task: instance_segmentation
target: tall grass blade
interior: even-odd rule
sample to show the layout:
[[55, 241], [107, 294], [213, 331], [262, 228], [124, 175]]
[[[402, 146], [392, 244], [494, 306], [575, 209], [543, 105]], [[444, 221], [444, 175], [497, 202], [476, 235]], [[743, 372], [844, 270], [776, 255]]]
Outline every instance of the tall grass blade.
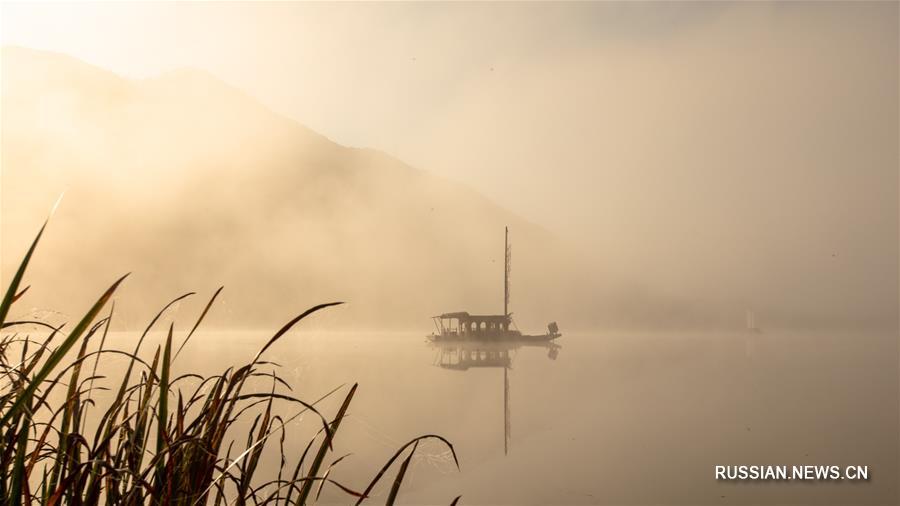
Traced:
[[358, 384], [354, 384], [351, 388], [340, 408], [337, 415], [331, 425], [331, 432], [324, 435], [323, 440], [307, 474], [307, 480], [304, 482], [298, 497], [297, 504], [301, 506], [305, 505], [313, 486], [315, 477], [316, 477], [323, 461], [326, 453], [332, 445], [332, 441], [335, 433], [338, 429], [342, 420], [357, 389]]
[[[157, 447], [156, 452], [158, 456], [163, 455], [168, 439], [167, 431], [168, 409], [168, 396], [171, 361], [171, 347], [174, 328], [174, 324], [170, 324], [169, 330], [164, 349], [160, 378], [159, 393], [157, 424]], [[157, 464], [156, 477], [158, 488], [163, 485], [165, 478], [165, 463], [163, 459], [159, 459]]]
[[17, 297], [18, 289], [24, 276], [27, 267], [32, 257], [38, 243], [47, 226], [47, 222], [45, 221], [29, 248], [26, 254], [15, 273], [0, 304], [0, 328], [6, 320], [9, 310], [12, 304]]
[[200, 325], [203, 320], [212, 306], [214, 302], [218, 296], [224, 288], [222, 285], [216, 291], [207, 304], [193, 327], [182, 343], [179, 347], [174, 356], [173, 360], [178, 356], [191, 337]]
[[0, 428], [4, 427], [14, 415], [18, 414], [21, 409], [27, 404], [36, 390], [78, 340], [121, 283], [129, 275], [127, 274], [117, 280], [94, 304], [63, 342], [58, 349], [54, 351], [34, 377], [24, 392], [18, 396], [15, 402], [0, 419]]
[[412, 449], [407, 457], [403, 462], [393, 483], [388, 497], [386, 501], [386, 506], [393, 506], [400, 488], [401, 483], [402, 483], [408, 469], [409, 465], [418, 445], [418, 441], [417, 440]]
[[284, 325], [260, 350], [255, 357], [251, 364], [255, 364], [266, 350], [272, 345], [294, 326], [297, 323], [313, 313], [325, 308], [342, 304], [344, 302], [332, 302], [317, 305], [308, 309]]
[[[418, 443], [419, 441], [427, 439], [437, 439], [446, 445], [450, 451], [458, 470], [459, 468], [459, 462], [454, 448], [451, 443], [441, 436], [431, 434], [416, 437], [407, 443], [399, 449], [394, 454], [381, 469], [363, 493], [364, 497], [368, 497], [373, 489], [384, 474], [402, 453], [407, 448]], [[360, 498], [355, 505], [360, 506], [364, 498]]]
[[16, 452], [12, 470], [12, 480], [10, 492], [11, 505], [18, 506], [22, 504], [23, 486], [27, 480], [25, 461], [25, 456], [27, 452], [28, 435], [30, 427], [30, 417], [27, 415], [23, 417], [20, 429], [17, 438]]
[[11, 303], [15, 303], [17, 301], [27, 293], [28, 289], [29, 291], [30, 286], [27, 286], [24, 288], [17, 294], [13, 296]]

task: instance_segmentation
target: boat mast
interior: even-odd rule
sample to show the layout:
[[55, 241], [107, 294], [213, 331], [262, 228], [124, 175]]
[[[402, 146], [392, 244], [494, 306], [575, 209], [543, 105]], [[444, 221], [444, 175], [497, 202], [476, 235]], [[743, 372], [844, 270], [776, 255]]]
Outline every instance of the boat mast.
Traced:
[[510, 263], [511, 251], [508, 239], [508, 227], [505, 227], [505, 260], [504, 283], [504, 315], [507, 316], [509, 315], [508, 307], [510, 295], [509, 285], [510, 269]]

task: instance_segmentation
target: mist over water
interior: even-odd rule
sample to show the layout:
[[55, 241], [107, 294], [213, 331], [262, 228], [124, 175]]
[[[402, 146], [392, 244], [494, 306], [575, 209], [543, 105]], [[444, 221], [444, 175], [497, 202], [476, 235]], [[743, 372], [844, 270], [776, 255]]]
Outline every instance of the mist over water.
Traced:
[[[442, 445], [425, 443], [413, 459], [400, 501], [412, 504], [447, 504], [460, 493], [467, 504], [891, 504], [897, 501], [900, 395], [898, 360], [900, 192], [898, 3], [602, 3], [376, 4], [225, 3], [160, 5], [3, 6], [0, 70], [0, 276], [5, 287], [53, 203], [65, 193], [26, 275], [29, 288], [10, 316], [73, 323], [120, 274], [133, 272], [116, 296], [110, 346], [128, 350], [158, 310], [184, 292], [198, 292], [167, 311], [144, 348], [153, 351], [169, 323], [183, 336], [219, 285], [225, 287], [198, 336], [175, 363], [175, 373], [215, 374], [248, 361], [280, 326], [315, 303], [345, 301], [304, 321], [268, 353], [297, 397], [311, 402], [342, 385], [361, 384], [332, 456], [354, 453], [334, 471], [342, 482], [359, 489], [402, 443], [425, 432], [446, 436], [461, 455], [459, 472]], [[432, 315], [455, 311], [500, 315], [503, 307], [504, 226], [512, 244], [511, 316], [524, 334], [543, 332], [548, 322], [559, 322], [559, 348], [471, 344], [464, 350], [426, 344]], [[714, 480], [714, 465], [869, 465], [872, 479], [864, 483], [725, 483]], [[282, 445], [297, 457], [320, 425], [305, 415]], [[278, 450], [271, 445], [260, 465], [263, 476], [278, 472]], [[326, 486], [322, 502], [344, 504], [347, 497]], [[105, 362], [104, 374], [115, 379], [125, 358]], [[324, 398], [322, 411], [336, 413], [342, 396]], [[171, 41], [144, 26], [177, 27]], [[270, 391], [270, 378], [254, 378], [253, 391]], [[470, 367], [440, 367], [468, 359]]]

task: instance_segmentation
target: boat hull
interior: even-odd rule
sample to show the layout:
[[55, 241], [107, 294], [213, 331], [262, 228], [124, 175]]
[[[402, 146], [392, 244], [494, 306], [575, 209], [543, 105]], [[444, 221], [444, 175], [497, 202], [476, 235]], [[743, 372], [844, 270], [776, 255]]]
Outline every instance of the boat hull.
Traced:
[[444, 335], [440, 334], [431, 334], [426, 337], [430, 340], [436, 342], [482, 343], [503, 342], [550, 342], [562, 336], [561, 333], [536, 335], [525, 335], [518, 333], [502, 333], [498, 334], [483, 334], [466, 336], [466, 335], [461, 336], [457, 334]]

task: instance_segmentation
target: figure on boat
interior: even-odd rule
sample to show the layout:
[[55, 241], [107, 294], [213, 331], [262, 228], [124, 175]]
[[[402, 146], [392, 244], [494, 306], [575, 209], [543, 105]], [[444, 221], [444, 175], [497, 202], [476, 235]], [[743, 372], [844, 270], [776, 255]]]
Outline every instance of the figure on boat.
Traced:
[[434, 341], [537, 341], [542, 342], [551, 341], [561, 336], [556, 322], [549, 323], [546, 334], [526, 335], [516, 329], [509, 308], [510, 291], [509, 286], [511, 250], [508, 239], [508, 227], [505, 231], [504, 309], [503, 314], [485, 315], [476, 315], [465, 312], [455, 312], [445, 313], [433, 317], [436, 328], [436, 332], [427, 337]]

